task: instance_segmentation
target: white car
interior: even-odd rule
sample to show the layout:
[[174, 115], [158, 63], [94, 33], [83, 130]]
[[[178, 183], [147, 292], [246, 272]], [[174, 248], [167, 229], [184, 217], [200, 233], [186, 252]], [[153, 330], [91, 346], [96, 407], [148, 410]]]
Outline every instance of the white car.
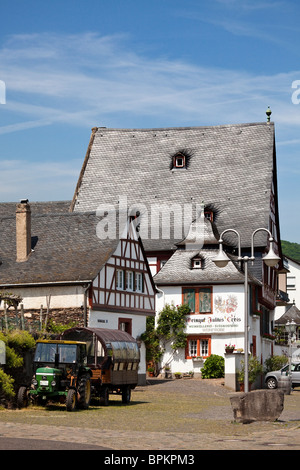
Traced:
[[[268, 389], [276, 389], [278, 386], [278, 381], [280, 376], [283, 375], [288, 375], [289, 366], [288, 364], [281, 368], [280, 370], [268, 372], [265, 377], [265, 382]], [[300, 386], [300, 363], [292, 363], [291, 365], [291, 369], [292, 387]]]

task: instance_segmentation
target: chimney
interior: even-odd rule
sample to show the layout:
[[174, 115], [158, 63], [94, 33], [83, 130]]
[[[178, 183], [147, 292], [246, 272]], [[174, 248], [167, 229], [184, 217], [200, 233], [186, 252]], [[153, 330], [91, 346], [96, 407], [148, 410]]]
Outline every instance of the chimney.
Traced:
[[27, 260], [29, 255], [31, 252], [31, 209], [27, 199], [22, 199], [16, 207], [16, 252], [17, 262], [23, 262]]

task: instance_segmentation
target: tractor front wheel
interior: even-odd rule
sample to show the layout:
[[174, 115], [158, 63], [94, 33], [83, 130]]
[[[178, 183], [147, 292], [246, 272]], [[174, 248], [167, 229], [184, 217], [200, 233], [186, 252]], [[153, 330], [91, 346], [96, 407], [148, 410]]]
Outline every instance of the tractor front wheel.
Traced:
[[66, 401], [66, 405], [67, 411], [74, 411], [76, 407], [76, 390], [72, 389], [69, 389], [67, 394]]
[[17, 399], [17, 404], [18, 408], [23, 408], [28, 406], [28, 396], [27, 389], [25, 386], [21, 386], [18, 392]]

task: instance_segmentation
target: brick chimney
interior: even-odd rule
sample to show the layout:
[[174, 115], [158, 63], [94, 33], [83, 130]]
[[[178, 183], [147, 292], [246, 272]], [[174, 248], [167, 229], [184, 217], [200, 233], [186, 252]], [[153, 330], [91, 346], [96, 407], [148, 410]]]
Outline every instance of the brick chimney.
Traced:
[[16, 210], [16, 262], [23, 262], [27, 260], [29, 255], [31, 252], [31, 209], [27, 199], [22, 199], [18, 205], [17, 203]]

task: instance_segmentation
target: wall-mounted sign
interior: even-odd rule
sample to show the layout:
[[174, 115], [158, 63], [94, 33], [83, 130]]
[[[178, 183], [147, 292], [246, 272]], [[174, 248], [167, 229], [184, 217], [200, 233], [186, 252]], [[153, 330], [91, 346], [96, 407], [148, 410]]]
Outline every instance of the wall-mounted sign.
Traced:
[[218, 333], [229, 333], [244, 332], [244, 299], [243, 292], [238, 289], [234, 293], [220, 292], [219, 293], [217, 288], [214, 288], [212, 313], [205, 314], [197, 313], [186, 316], [186, 334], [193, 334]]

